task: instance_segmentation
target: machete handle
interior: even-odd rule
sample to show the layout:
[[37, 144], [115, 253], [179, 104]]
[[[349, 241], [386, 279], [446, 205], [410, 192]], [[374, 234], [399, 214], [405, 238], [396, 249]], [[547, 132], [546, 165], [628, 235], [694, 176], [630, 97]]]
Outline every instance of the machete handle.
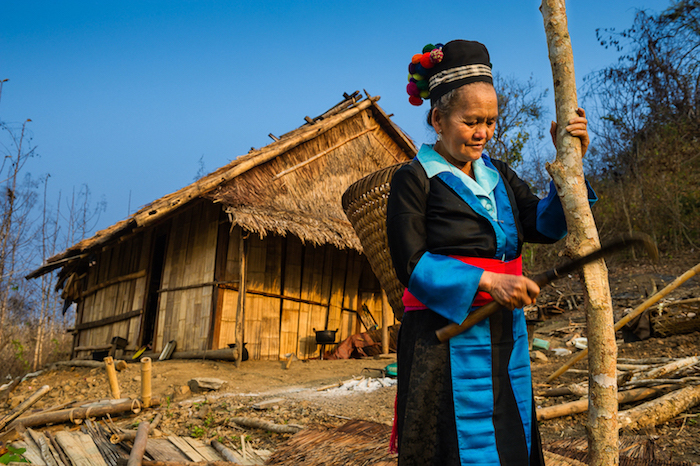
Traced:
[[[658, 251], [654, 242], [648, 235], [641, 233], [631, 233], [622, 236], [614, 241], [585, 256], [536, 275], [531, 278], [540, 288], [580, 268], [584, 265], [626, 247], [637, 245], [644, 246], [648, 254], [654, 261], [658, 260]], [[471, 312], [461, 324], [452, 323], [436, 331], [437, 338], [442, 343], [463, 332], [505, 307], [499, 305], [495, 300]]]
[[466, 319], [461, 324], [451, 323], [439, 329], [435, 332], [439, 341], [443, 343], [447, 341], [451, 338], [465, 331], [503, 308], [504, 307], [495, 301], [491, 301], [491, 302], [469, 313]]
[[[466, 319], [460, 324], [453, 323], [439, 329], [435, 332], [438, 339], [442, 344], [451, 338], [462, 333], [473, 326], [489, 317], [505, 307], [495, 301], [489, 303], [470, 312]], [[530, 278], [539, 286], [542, 287], [551, 282], [555, 277], [550, 270]]]

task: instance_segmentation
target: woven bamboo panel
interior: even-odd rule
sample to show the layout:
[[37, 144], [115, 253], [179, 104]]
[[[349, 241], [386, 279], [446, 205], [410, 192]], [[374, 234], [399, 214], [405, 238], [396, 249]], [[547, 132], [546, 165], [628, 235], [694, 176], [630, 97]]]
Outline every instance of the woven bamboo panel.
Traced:
[[398, 281], [389, 252], [386, 224], [387, 201], [389, 196], [391, 179], [396, 171], [406, 163], [401, 163], [377, 171], [357, 181], [346, 190], [342, 197], [342, 203], [345, 213], [356, 232], [372, 269], [386, 293], [390, 304], [397, 319], [401, 320], [404, 310], [402, 299], [404, 286]]

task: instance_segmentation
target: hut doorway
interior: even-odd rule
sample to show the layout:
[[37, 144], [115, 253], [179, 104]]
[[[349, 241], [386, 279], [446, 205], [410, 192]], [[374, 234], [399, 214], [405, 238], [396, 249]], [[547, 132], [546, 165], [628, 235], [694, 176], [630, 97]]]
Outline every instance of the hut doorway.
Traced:
[[154, 341], [156, 321], [158, 310], [159, 297], [165, 260], [165, 256], [168, 237], [167, 233], [159, 233], [155, 237], [150, 267], [150, 275], [144, 316], [141, 346], [152, 344]]

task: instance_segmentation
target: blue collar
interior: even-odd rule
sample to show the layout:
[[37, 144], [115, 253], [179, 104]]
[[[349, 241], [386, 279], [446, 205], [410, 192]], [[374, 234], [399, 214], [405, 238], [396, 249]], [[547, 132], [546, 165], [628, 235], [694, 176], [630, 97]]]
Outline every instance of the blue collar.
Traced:
[[423, 144], [416, 157], [423, 167], [428, 177], [431, 178], [442, 172], [450, 172], [459, 178], [475, 195], [489, 198], [493, 198], [493, 192], [500, 178], [498, 172], [494, 169], [487, 167], [483, 159], [485, 155], [478, 159], [472, 162], [472, 166], [476, 180], [475, 180], [448, 162], [438, 153], [434, 150], [434, 146], [429, 144]]

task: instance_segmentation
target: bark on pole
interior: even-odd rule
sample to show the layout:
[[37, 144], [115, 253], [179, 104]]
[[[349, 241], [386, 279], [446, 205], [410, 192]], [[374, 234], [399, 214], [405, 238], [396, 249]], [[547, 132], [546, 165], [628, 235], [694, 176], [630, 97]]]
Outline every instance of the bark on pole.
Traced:
[[[580, 140], [569, 135], [565, 129], [571, 119], [575, 117], [578, 106], [575, 80], [573, 56], [569, 34], [564, 0], [543, 0], [540, 8], [543, 17], [553, 75], [558, 130], [556, 135], [557, 147], [557, 159], [546, 167], [553, 179], [563, 206], [568, 227], [567, 252], [576, 258], [601, 246], [589, 203], [583, 173]], [[607, 270], [604, 261], [600, 260], [583, 267], [586, 297], [587, 330], [589, 350], [589, 404], [587, 429], [591, 465], [606, 466], [619, 464], [617, 415], [616, 346], [613, 317]]]

